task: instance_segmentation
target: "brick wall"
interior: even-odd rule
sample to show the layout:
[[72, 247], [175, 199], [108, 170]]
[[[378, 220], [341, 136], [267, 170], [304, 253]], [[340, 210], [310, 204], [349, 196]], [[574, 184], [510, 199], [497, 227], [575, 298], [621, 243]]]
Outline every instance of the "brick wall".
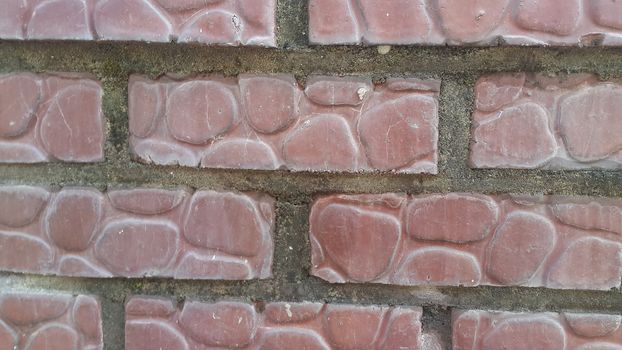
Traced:
[[183, 349], [539, 349], [622, 350], [622, 60], [622, 3], [609, 0], [454, 0], [217, 0], [4, 0], [0, 5], [0, 349]]

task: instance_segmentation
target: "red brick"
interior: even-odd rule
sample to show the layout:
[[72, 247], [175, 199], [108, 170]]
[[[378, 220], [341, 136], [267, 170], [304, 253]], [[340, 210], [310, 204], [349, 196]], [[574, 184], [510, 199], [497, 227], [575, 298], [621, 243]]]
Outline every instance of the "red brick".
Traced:
[[77, 325], [80, 332], [89, 340], [96, 341], [102, 338], [101, 315], [99, 304], [96, 299], [89, 297], [80, 295], [76, 299], [73, 306], [72, 313], [74, 321]]
[[347, 0], [343, 1], [325, 0], [309, 0], [309, 23], [310, 29], [309, 33], [310, 41], [314, 43], [349, 44], [355, 44], [361, 41], [361, 34], [358, 16], [353, 4]]
[[622, 142], [618, 136], [622, 131], [622, 121], [618, 112], [621, 108], [622, 87], [617, 83], [600, 81], [594, 76], [582, 74], [566, 76], [548, 76], [533, 74], [507, 74], [503, 73], [482, 77], [476, 85], [476, 110], [473, 115], [472, 143], [470, 157], [471, 166], [478, 168], [511, 168], [578, 169], [592, 168], [609, 169], [622, 169]]
[[344, 78], [317, 76], [309, 78], [303, 90], [290, 75], [242, 75], [236, 79], [213, 76], [182, 80], [166, 77], [153, 81], [140, 76], [131, 76], [129, 91], [130, 145], [135, 158], [147, 163], [213, 168], [339, 172], [388, 171], [403, 173], [437, 173], [438, 97], [440, 82], [415, 79], [390, 79], [388, 83], [374, 86], [369, 78], [349, 77]]
[[603, 200], [598, 202], [590, 201], [585, 201], [578, 203], [557, 203], [552, 206], [553, 213], [557, 219], [567, 224], [588, 230], [595, 229], [602, 230], [618, 234], [622, 234], [622, 207], [616, 200], [610, 201]]
[[5, 349], [59, 350], [84, 349], [103, 349], [101, 309], [99, 301], [94, 297], [82, 295], [75, 296], [62, 294], [42, 294], [9, 293], [0, 295], [0, 348]]
[[252, 305], [234, 302], [223, 302], [212, 304], [207, 304], [196, 302], [186, 302], [179, 316], [179, 325], [182, 331], [190, 337], [205, 345], [235, 348], [243, 347], [249, 344], [254, 336], [256, 331], [256, 321], [255, 311]]
[[566, 313], [562, 314], [552, 313], [518, 313], [471, 310], [469, 311], [455, 310], [452, 317], [453, 337], [453, 349], [457, 350], [494, 349], [505, 349], [510, 350], [517, 349], [571, 349], [588, 350], [609, 349], [613, 350], [622, 348], [622, 330], [619, 326], [621, 317], [617, 315], [579, 314]]
[[365, 44], [374, 45], [387, 44], [462, 45], [495, 46], [499, 44], [544, 46], [551, 45], [574, 45], [593, 44], [591, 38], [595, 35], [602, 36], [604, 45], [622, 45], [622, 7], [616, 1], [604, 0], [592, 1], [568, 0], [439, 0], [433, 4], [420, 0], [387, 0], [382, 2], [370, 0], [310, 0], [309, 5], [309, 36], [312, 44]]
[[86, 40], [93, 39], [89, 29], [89, 22], [87, 6], [85, 2], [81, 0], [58, 0], [56, 1], [39, 1], [32, 5], [31, 14], [26, 27], [25, 36], [31, 39], [57, 39]]
[[179, 244], [179, 231], [175, 224], [165, 221], [144, 220], [133, 218], [117, 221], [107, 224], [100, 234], [100, 238], [96, 242], [94, 248], [95, 257], [111, 272], [129, 276], [143, 276], [158, 275], [160, 271], [164, 270], [173, 263], [180, 249]]
[[208, 44], [276, 46], [275, 24], [276, 0], [255, 1], [245, 0], [193, 1], [145, 0], [57, 0], [53, 1], [37, 0], [25, 2], [17, 0], [6, 0], [0, 8], [0, 38], [13, 39], [111, 40], [132, 41], [167, 42], [174, 40], [180, 42], [196, 42]]
[[283, 158], [289, 168], [297, 170], [324, 170], [357, 171], [358, 144], [346, 120], [338, 115], [325, 114], [314, 116], [292, 130], [283, 142]]
[[582, 15], [583, 15], [581, 0], [522, 0], [519, 4], [516, 20], [517, 24], [525, 29], [530, 31], [550, 33], [556, 35], [563, 36], [571, 34], [576, 30]]
[[363, 42], [376, 43], [409, 44], [414, 41], [425, 41], [431, 32], [432, 23], [424, 0], [397, 0], [385, 1], [382, 6], [378, 6], [378, 2], [374, 0], [358, 0], [360, 7], [366, 26]]
[[12, 186], [10, 187], [0, 187], [0, 206], [3, 210], [0, 211], [0, 225], [17, 228], [29, 225], [35, 220], [43, 208], [47, 203], [49, 196], [48, 192], [42, 189], [28, 186]]
[[274, 199], [258, 193], [233, 193], [209, 191], [198, 191], [193, 193], [186, 189], [167, 189], [143, 188], [110, 190], [104, 193], [92, 188], [64, 188], [56, 192], [43, 188], [24, 186], [0, 186], [0, 213], [10, 213], [20, 208], [22, 214], [11, 218], [0, 215], [0, 270], [69, 276], [96, 277], [140, 277], [145, 276], [172, 277], [180, 279], [241, 279], [266, 278], [270, 276], [273, 250], [272, 233], [274, 229]]
[[620, 287], [622, 275], [622, 240], [616, 232], [622, 229], [622, 222], [615, 216], [609, 215], [622, 207], [622, 200], [585, 197], [487, 195], [459, 193], [408, 196], [400, 194], [368, 195], [331, 195], [318, 198], [313, 204], [310, 216], [310, 237], [312, 249], [312, 274], [333, 283], [360, 282], [405, 285], [464, 286], [490, 285], [603, 290]]
[[[314, 303], [269, 303], [263, 308], [257, 308], [253, 305], [240, 302], [227, 302], [205, 303], [190, 301], [184, 303], [182, 309], [166, 315], [153, 315], [148, 305], [153, 304], [153, 309], [160, 309], [162, 300], [139, 297], [132, 297], [126, 307], [126, 350], [149, 349], [167, 344], [166, 349], [189, 349], [209, 347], [216, 347], [228, 349], [241, 348], [264, 349], [276, 350], [281, 349], [311, 349], [315, 350], [344, 349], [422, 349], [421, 328], [421, 309], [417, 307], [401, 307], [334, 305], [326, 305]], [[143, 313], [138, 312], [133, 305], [142, 304]]]
[[171, 300], [162, 298], [151, 298], [147, 299], [143, 298], [131, 298], [126, 304], [125, 309], [126, 315], [156, 317], [168, 317], [177, 311], [176, 307]]
[[345, 206], [339, 203], [335, 203], [326, 206], [314, 221], [314, 238], [320, 246], [325, 247], [327, 253], [335, 263], [339, 266], [352, 278], [359, 281], [367, 281], [375, 279], [387, 268], [397, 249], [400, 239], [400, 222], [394, 217], [382, 213], [351, 206]]
[[99, 192], [79, 189], [75, 190], [68, 189], [60, 193], [55, 197], [48, 210], [44, 222], [48, 236], [59, 248], [69, 251], [83, 251], [87, 249], [90, 244], [92, 239], [95, 234], [96, 226], [100, 222], [102, 213], [102, 198]]
[[571, 330], [579, 336], [592, 338], [603, 337], [615, 332], [620, 326], [622, 320], [622, 316], [618, 315], [579, 314], [566, 313], [565, 312], [564, 317]]
[[[405, 167], [418, 161], [423, 162], [427, 159], [433, 159], [437, 148], [438, 131], [437, 126], [438, 120], [436, 102], [427, 96], [407, 96], [378, 105], [362, 115], [358, 126], [358, 130], [369, 161], [374, 168], [382, 170], [388, 170]], [[419, 111], [413, 114], [412, 111]]]
[[105, 135], [102, 108], [102, 88], [99, 83], [88, 77], [74, 74], [56, 75], [34, 75], [27, 73], [13, 73], [0, 76], [0, 105], [5, 106], [0, 112], [0, 163], [34, 163], [54, 161], [79, 162], [97, 162], [103, 160]]
[[620, 11], [622, 11], [622, 3], [617, 2], [613, 1], [603, 0], [591, 0], [588, 6], [591, 13], [593, 20], [598, 24], [607, 27], [617, 29], [622, 29], [622, 19], [619, 15]]
[[195, 194], [191, 202], [184, 226], [184, 234], [186, 239], [195, 246], [227, 252], [234, 255], [251, 257], [257, 255], [266, 244], [266, 237], [265, 233], [270, 228], [264, 223], [273, 221], [271, 217], [263, 217], [262, 208], [257, 208], [257, 203], [247, 196], [229, 193], [203, 192]]
[[255, 129], [262, 133], [271, 134], [282, 130], [290, 126], [296, 120], [296, 94], [297, 92], [295, 80], [290, 76], [277, 77], [261, 76], [242, 76], [239, 80], [241, 103], [245, 107], [245, 112], [248, 117], [248, 123]]
[[317, 317], [322, 311], [324, 305], [320, 303], [303, 303], [291, 304], [283, 302], [274, 302], [265, 306], [264, 315], [269, 321], [276, 323], [297, 323], [311, 320]]
[[177, 208], [186, 198], [188, 194], [186, 191], [172, 191], [160, 189], [155, 189], [143, 188], [141, 189], [135, 189], [117, 190], [108, 192], [108, 198], [112, 206], [119, 210], [135, 214], [150, 215], [162, 214]]
[[[459, 42], [473, 42], [490, 40], [493, 31], [501, 25], [511, 0], [439, 0], [439, 5], [438, 12], [440, 16], [440, 22], [442, 26], [442, 32], [446, 35], [448, 40]], [[498, 35], [504, 32], [501, 31]]]

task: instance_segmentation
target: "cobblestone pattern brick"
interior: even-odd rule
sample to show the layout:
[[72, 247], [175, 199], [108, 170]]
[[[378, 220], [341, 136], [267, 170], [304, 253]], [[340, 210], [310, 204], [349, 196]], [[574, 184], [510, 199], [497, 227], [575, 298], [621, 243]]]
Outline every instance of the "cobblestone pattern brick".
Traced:
[[567, 349], [586, 350], [617, 350], [622, 349], [622, 330], [620, 324], [622, 319], [620, 315], [561, 313], [523, 313], [493, 312], [474, 310], [466, 311], [456, 310], [453, 314], [453, 350], [503, 349], [536, 349], [559, 350]]
[[29, 350], [50, 350], [54, 349], [73, 350], [103, 350], [101, 309], [99, 301], [93, 297], [82, 295], [74, 296], [63, 294], [45, 294], [7, 293], [0, 295], [0, 348], [10, 350], [24, 349]]
[[494, 45], [532, 45], [537, 46], [558, 45], [607, 45], [616, 46], [622, 44], [622, 3], [609, 0], [398, 0], [309, 0], [309, 22], [310, 42], [316, 44], [376, 44], [475, 45], [485, 46]]
[[543, 287], [561, 289], [581, 289], [604, 290], [620, 287], [622, 272], [622, 200], [582, 197], [485, 195], [452, 193], [448, 194], [410, 196], [397, 194], [375, 195], [334, 195], [319, 198], [314, 202], [310, 216], [310, 236], [312, 247], [312, 274], [333, 283], [364, 282], [404, 285], [467, 286], [485, 285]]
[[591, 75], [579, 74], [564, 76], [554, 76], [517, 73], [513, 74], [496, 74], [483, 77], [476, 83], [476, 110], [473, 116], [473, 135], [470, 159], [472, 166], [479, 168], [534, 168], [557, 169], [622, 169], [622, 119], [622, 88], [619, 81], [604, 82]]
[[241, 279], [264, 278], [270, 277], [273, 251], [274, 201], [269, 196], [253, 193], [237, 193], [206, 191], [189, 192], [183, 189], [172, 190], [145, 188], [110, 190], [104, 193], [92, 188], [67, 187], [57, 192], [42, 188], [25, 186], [2, 186], [0, 190], [0, 269], [6, 271], [89, 277], [173, 277], [177, 279]]
[[421, 349], [421, 309], [417, 307], [396, 307], [341, 305], [314, 303], [288, 303], [282, 302], [254, 305], [238, 302], [203, 303], [188, 301], [179, 307], [167, 299], [133, 297], [126, 305], [126, 350], [163, 348], [171, 350], [186, 349], [262, 349], [268, 350], [293, 349], [323, 350], [338, 349]]
[[49, 75], [36, 75], [28, 73], [13, 73], [0, 76], [0, 163], [35, 163], [55, 161], [74, 162], [98, 162], [103, 160], [105, 136], [102, 108], [102, 88], [98, 82], [86, 76], [77, 74]]
[[63, 40], [106, 40], [165, 42], [194, 42], [208, 44], [276, 46], [275, 25], [276, 0], [100, 0], [4, 0], [0, 6], [0, 37], [5, 39], [38, 40], [58, 39]]
[[266, 76], [243, 75], [238, 78], [207, 77], [190, 80], [176, 80], [169, 78], [152, 81], [139, 76], [133, 76], [130, 85], [130, 114], [131, 148], [136, 158], [144, 162], [165, 165], [178, 164], [191, 167], [272, 170], [355, 172], [364, 171], [393, 171], [401, 173], [437, 173], [438, 110], [437, 101], [440, 82], [416, 79], [391, 79], [385, 84], [374, 86], [370, 79], [358, 77], [343, 78], [325, 77], [311, 77], [304, 90], [300, 89], [293, 77], [284, 75]]

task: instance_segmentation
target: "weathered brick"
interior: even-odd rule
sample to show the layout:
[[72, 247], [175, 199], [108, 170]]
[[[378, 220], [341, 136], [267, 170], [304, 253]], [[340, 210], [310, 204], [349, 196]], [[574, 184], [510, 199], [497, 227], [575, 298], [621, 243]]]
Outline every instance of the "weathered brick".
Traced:
[[26, 1], [19, 0], [5, 0], [0, 7], [0, 38], [13, 39], [110, 40], [161, 42], [195, 42], [207, 44], [275, 46], [275, 22], [276, 0], [268, 0], [173, 1], [167, 0], [39, 0]]
[[73, 74], [53, 75], [35, 75], [27, 73], [12, 73], [0, 76], [0, 141], [0, 163], [34, 163], [54, 161], [77, 162], [97, 162], [103, 160], [105, 136], [102, 108], [102, 87], [98, 82], [86, 76]]
[[358, 77], [310, 77], [304, 90], [298, 87], [293, 76], [283, 75], [264, 76], [243, 75], [237, 78], [201, 77], [191, 80], [178, 80], [167, 77], [154, 81], [138, 76], [132, 76], [129, 89], [130, 146], [135, 157], [142, 162], [166, 165], [200, 166], [206, 168], [231, 168], [273, 170], [353, 172], [366, 171], [392, 171], [402, 173], [437, 173], [438, 95], [440, 82], [415, 79], [391, 79], [385, 84], [374, 86], [370, 79]]
[[399, 194], [369, 195], [333, 195], [318, 198], [313, 204], [310, 216], [310, 237], [312, 248], [312, 274], [333, 283], [366, 282], [403, 285], [470, 286], [484, 285], [542, 287], [561, 289], [585, 289], [604, 290], [620, 287], [622, 275], [622, 241], [618, 233], [622, 228], [621, 212], [622, 200], [586, 197], [487, 195], [459, 193], [410, 196]]
[[377, 45], [381, 44], [472, 45], [484, 46], [499, 45], [593, 45], [598, 42], [604, 45], [622, 45], [622, 5], [615, 1], [605, 0], [441, 0], [432, 3], [421, 0], [309, 0], [309, 37], [312, 44], [362, 44]]
[[471, 166], [478, 168], [515, 168], [574, 169], [598, 168], [605, 169], [622, 169], [622, 140], [619, 136], [622, 132], [622, 88], [618, 82], [604, 82], [591, 75], [579, 74], [567, 76], [547, 76], [536, 74], [503, 74], [487, 75], [478, 81], [475, 88], [477, 109], [473, 115], [472, 141], [470, 157]]
[[[64, 188], [56, 192], [47, 189], [27, 186], [0, 186], [0, 270], [69, 276], [100, 277], [140, 277], [145, 276], [172, 277], [180, 279], [241, 279], [264, 278], [270, 277], [273, 251], [274, 201], [269, 196], [255, 193], [233, 193], [209, 191], [191, 192], [185, 189], [159, 189], [153, 188], [111, 189], [104, 193], [92, 188]], [[19, 211], [17, 216], [3, 215]]]
[[71, 350], [86, 349], [99, 350], [103, 349], [103, 344], [101, 310], [99, 301], [94, 297], [82, 295], [75, 296], [62, 294], [43, 294], [8, 293], [0, 295], [0, 348], [8, 349], [50, 350], [55, 349]]
[[521, 349], [543, 349], [611, 350], [622, 349], [622, 330], [620, 324], [622, 319], [621, 315], [562, 313], [519, 313], [472, 310], [467, 311], [455, 310], [452, 315], [453, 337], [453, 349], [457, 350], [496, 349], [516, 350]]
[[[282, 349], [311, 349], [315, 350], [346, 349], [422, 349], [421, 324], [421, 307], [398, 307], [337, 305], [314, 303], [269, 303], [261, 307], [241, 302], [226, 302], [206, 303], [186, 301], [181, 308], [165, 315], [160, 312], [163, 300], [134, 296], [126, 305], [125, 344], [127, 350], [162, 348], [169, 349], [219, 348], [232, 349], [240, 348], [277, 350]], [[140, 312], [135, 308], [140, 303]]]

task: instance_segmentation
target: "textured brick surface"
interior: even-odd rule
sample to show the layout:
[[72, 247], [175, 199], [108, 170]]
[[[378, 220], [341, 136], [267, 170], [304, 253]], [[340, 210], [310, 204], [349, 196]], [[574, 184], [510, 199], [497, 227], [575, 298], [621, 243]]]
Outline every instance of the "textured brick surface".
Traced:
[[613, 0], [413, 0], [309, 0], [310, 42], [317, 44], [441, 44], [462, 45], [466, 44], [485, 45], [591, 45], [595, 44], [612, 45], [622, 45], [622, 3]]
[[310, 236], [312, 247], [312, 274], [331, 282], [371, 282], [404, 285], [461, 285], [468, 286], [487, 285], [543, 287], [563, 289], [587, 289], [604, 290], [620, 286], [622, 271], [622, 200], [581, 197], [564, 197], [490, 196], [454, 193], [454, 194], [411, 196], [393, 194], [348, 196], [338, 195], [323, 197], [315, 201], [310, 216]]
[[0, 6], [0, 38], [15, 39], [109, 40], [164, 42], [174, 41], [181, 42], [195, 42], [209, 44], [275, 46], [275, 0], [95, 0], [3, 0]]
[[26, 73], [0, 75], [0, 163], [33, 163], [53, 161], [78, 162], [95, 162], [103, 160], [104, 156], [103, 148], [105, 139], [101, 104], [103, 91], [99, 83], [85, 76], [69, 74], [55, 76], [47, 75], [35, 75]]
[[475, 310], [467, 311], [458, 311], [453, 312], [453, 350], [501, 349], [510, 350], [526, 349], [559, 350], [567, 349], [586, 350], [617, 350], [622, 349], [622, 330], [620, 324], [622, 319], [621, 315], [587, 314], [565, 313], [525, 313], [491, 312]]
[[253, 193], [244, 194], [208, 191], [198, 191], [193, 194], [186, 190], [149, 189], [145, 188], [112, 190], [103, 193], [91, 188], [64, 188], [56, 193], [42, 188], [23, 186], [2, 186], [0, 190], [0, 269], [8, 271], [91, 277], [139, 277], [144, 276], [173, 277], [179, 279], [240, 279], [265, 278], [270, 276], [273, 250], [274, 200], [266, 196]]
[[130, 115], [131, 147], [136, 157], [145, 162], [211, 168], [276, 169], [282, 168], [297, 171], [395, 171], [403, 173], [436, 173], [438, 125], [437, 98], [440, 82], [415, 79], [390, 79], [386, 84], [374, 86], [370, 79], [355, 77], [344, 78], [324, 77], [311, 77], [302, 91], [292, 76], [242, 76], [236, 79], [213, 77], [182, 81], [167, 78], [151, 81], [139, 76], [133, 76], [130, 83]]
[[102, 327], [101, 313], [99, 301], [93, 297], [81, 295], [75, 297], [71, 295], [61, 294], [40, 294], [13, 293], [9, 294], [0, 294], [0, 349], [13, 350], [21, 349], [30, 350], [103, 350]]
[[189, 301], [185, 302], [181, 310], [169, 300], [134, 297], [126, 305], [126, 350], [151, 349], [161, 348], [170, 350], [185, 349], [263, 349], [267, 350], [294, 349], [317, 350], [344, 349], [421, 349], [421, 308], [341, 305], [327, 305], [319, 303], [274, 303], [253, 305], [239, 302], [220, 302], [211, 304]]
[[476, 110], [473, 116], [473, 135], [470, 158], [472, 166], [480, 168], [523, 168], [576, 169], [591, 168], [622, 169], [622, 86], [617, 82], [604, 82], [591, 75], [581, 74], [565, 76], [551, 76], [517, 73], [513, 74], [499, 74], [482, 77], [476, 84]]

